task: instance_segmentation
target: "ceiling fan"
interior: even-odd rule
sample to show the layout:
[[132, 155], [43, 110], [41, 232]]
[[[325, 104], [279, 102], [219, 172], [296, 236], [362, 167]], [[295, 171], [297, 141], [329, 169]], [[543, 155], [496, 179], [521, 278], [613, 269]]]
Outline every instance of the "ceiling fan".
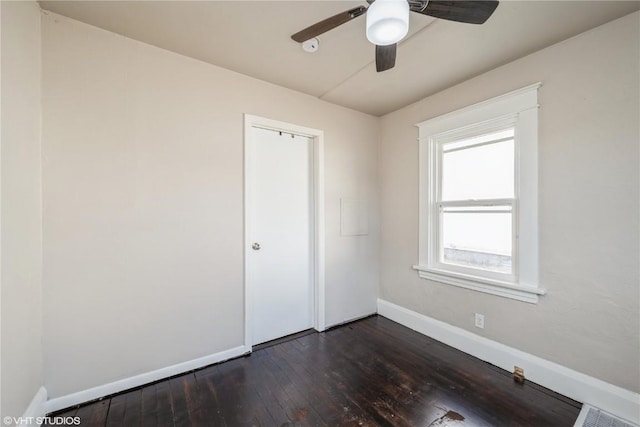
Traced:
[[482, 24], [489, 18], [500, 3], [496, 0], [368, 0], [369, 6], [360, 6], [335, 15], [310, 26], [290, 36], [294, 41], [302, 43], [367, 13], [367, 37], [376, 47], [376, 71], [380, 72], [393, 68], [395, 64], [397, 43], [406, 36], [408, 29], [409, 13], [410, 11], [443, 19], [465, 23]]

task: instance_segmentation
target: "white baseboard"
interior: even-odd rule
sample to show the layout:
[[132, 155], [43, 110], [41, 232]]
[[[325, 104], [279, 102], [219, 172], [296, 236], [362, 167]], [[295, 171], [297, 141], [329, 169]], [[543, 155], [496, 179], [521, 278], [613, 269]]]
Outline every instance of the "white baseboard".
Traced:
[[50, 413], [116, 393], [186, 372], [237, 357], [247, 353], [251, 352], [251, 348], [247, 348], [244, 346], [239, 346], [228, 350], [177, 364], [149, 372], [95, 387], [49, 400], [46, 404], [46, 413]]
[[640, 394], [627, 390], [530, 354], [474, 334], [465, 330], [412, 311], [384, 300], [378, 299], [378, 314], [489, 363], [511, 372], [515, 364], [525, 370], [527, 379], [580, 402], [596, 407], [636, 424], [640, 424]]
[[41, 425], [32, 421], [45, 416], [46, 412], [47, 392], [45, 387], [39, 387], [41, 388], [37, 391], [29, 405], [20, 419], [22, 420], [22, 424], [16, 424], [19, 425], [25, 425], [34, 426]]
[[346, 319], [338, 322], [333, 323], [326, 325], [324, 331], [328, 330], [329, 329], [338, 327], [352, 322], [366, 318], [373, 315], [377, 314], [377, 310], [376, 312], [373, 312], [366, 314], [359, 315], [355, 317]]

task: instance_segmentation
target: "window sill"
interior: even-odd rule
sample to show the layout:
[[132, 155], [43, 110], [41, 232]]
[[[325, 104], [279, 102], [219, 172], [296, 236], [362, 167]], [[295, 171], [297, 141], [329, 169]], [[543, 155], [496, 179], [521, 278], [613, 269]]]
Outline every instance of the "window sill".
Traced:
[[420, 265], [414, 265], [413, 267], [418, 273], [421, 278], [490, 294], [534, 304], [538, 302], [538, 296], [546, 294], [546, 290], [538, 287], [518, 285], [506, 282], [484, 278], [477, 277], [435, 269]]

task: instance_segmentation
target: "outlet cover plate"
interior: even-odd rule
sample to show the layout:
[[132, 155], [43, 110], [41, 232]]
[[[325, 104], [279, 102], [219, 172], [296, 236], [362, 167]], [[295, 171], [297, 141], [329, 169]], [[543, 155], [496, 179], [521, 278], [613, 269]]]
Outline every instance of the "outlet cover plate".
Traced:
[[476, 313], [475, 314], [475, 326], [479, 328], [484, 328], [484, 315]]

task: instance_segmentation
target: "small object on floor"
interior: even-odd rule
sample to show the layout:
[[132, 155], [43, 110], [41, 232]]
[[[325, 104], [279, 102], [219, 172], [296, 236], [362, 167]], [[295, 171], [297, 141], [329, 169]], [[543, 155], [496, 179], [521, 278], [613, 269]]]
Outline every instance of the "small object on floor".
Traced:
[[514, 381], [521, 384], [524, 384], [525, 380], [524, 372], [523, 368], [518, 367], [514, 365], [514, 370], [513, 377]]

